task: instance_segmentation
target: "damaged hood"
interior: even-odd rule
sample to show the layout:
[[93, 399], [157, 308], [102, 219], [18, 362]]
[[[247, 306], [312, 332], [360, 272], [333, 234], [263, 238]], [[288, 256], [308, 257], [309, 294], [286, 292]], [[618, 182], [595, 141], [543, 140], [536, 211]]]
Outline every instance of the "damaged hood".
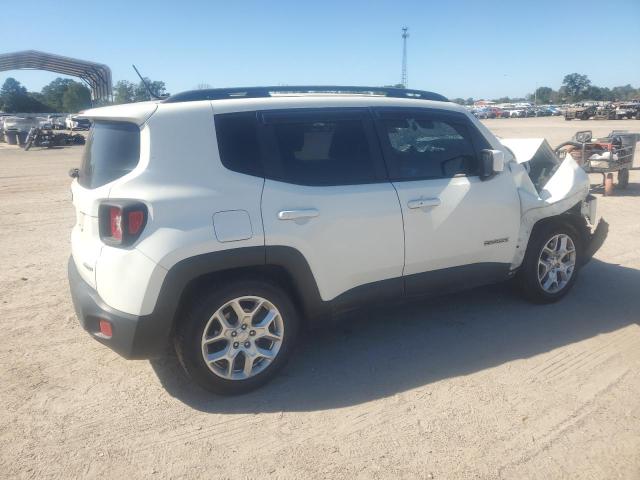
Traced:
[[[521, 228], [519, 242], [525, 244], [535, 224], [541, 219], [560, 215], [581, 204], [589, 194], [590, 184], [588, 175], [569, 154], [561, 161], [545, 139], [539, 138], [521, 139], [501, 139], [502, 144], [516, 157], [508, 165], [516, 185], [521, 207]], [[523, 260], [526, 248], [518, 249], [512, 264], [513, 269], [519, 266]], [[594, 207], [590, 221], [595, 225], [595, 203], [591, 201]]]
[[524, 169], [526, 175], [515, 176], [523, 205], [523, 211], [532, 208], [544, 208], [557, 203], [577, 202], [585, 198], [588, 194], [590, 185], [588, 175], [575, 161], [570, 154], [561, 162], [545, 138], [515, 138], [511, 139], [500, 139], [501, 143], [511, 151], [518, 165], [515, 169]]
[[543, 187], [540, 193], [540, 197], [549, 203], [553, 203], [557, 201], [577, 195], [585, 199], [588, 194], [590, 186], [589, 178], [585, 171], [578, 165], [569, 153], [559, 166], [553, 173]]
[[513, 154], [517, 163], [522, 163], [530, 161], [543, 144], [549, 145], [545, 138], [510, 138], [508, 139], [500, 139], [501, 143], [509, 149]]

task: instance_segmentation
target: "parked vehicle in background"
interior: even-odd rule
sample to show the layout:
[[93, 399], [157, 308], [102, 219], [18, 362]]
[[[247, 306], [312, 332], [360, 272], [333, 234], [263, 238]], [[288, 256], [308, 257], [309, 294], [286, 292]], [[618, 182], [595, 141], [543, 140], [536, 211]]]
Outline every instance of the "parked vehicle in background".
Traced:
[[493, 118], [507, 118], [509, 117], [509, 113], [508, 111], [498, 107], [491, 107], [490, 109], [493, 114]]
[[66, 128], [70, 130], [87, 130], [91, 127], [91, 123], [88, 119], [80, 117], [74, 114], [66, 116], [65, 124]]
[[475, 117], [479, 119], [484, 119], [495, 118], [495, 116], [489, 109], [485, 108], [477, 108], [479, 109], [474, 109], [472, 112]]
[[51, 128], [56, 130], [61, 129], [65, 129], [66, 125], [65, 123], [66, 115], [56, 114], [52, 114], [47, 117], [48, 121], [51, 126]]
[[80, 322], [93, 338], [128, 358], [148, 358], [162, 353], [170, 342], [189, 376], [209, 391], [228, 394], [246, 392], [270, 380], [290, 357], [300, 327], [323, 326], [334, 314], [365, 305], [371, 307], [404, 298], [433, 295], [515, 278], [528, 298], [537, 303], [556, 302], [573, 287], [580, 269], [604, 240], [607, 225], [596, 226], [596, 198], [589, 195], [589, 178], [570, 157], [561, 163], [543, 139], [500, 141], [465, 109], [432, 92], [372, 87], [286, 87], [200, 90], [178, 94], [161, 101], [92, 109], [82, 114], [93, 122], [80, 168], [71, 172], [76, 222], [72, 232], [69, 277], [73, 301]]
[[596, 115], [597, 111], [597, 105], [582, 105], [568, 108], [565, 113], [565, 120], [572, 120], [574, 119], [587, 120]]
[[535, 116], [540, 117], [550, 116], [554, 113], [553, 112], [551, 108], [546, 106], [542, 106], [538, 107], [534, 107], [535, 115]]
[[615, 112], [615, 119], [619, 120], [624, 119], [628, 119], [637, 118], [638, 112], [640, 108], [637, 104], [631, 103], [620, 103], [616, 104], [614, 112]]
[[40, 120], [34, 116], [15, 116], [3, 116], [2, 123], [3, 137], [6, 142], [12, 145], [24, 145], [29, 130], [33, 127], [38, 127], [40, 123]]
[[6, 131], [14, 131], [27, 132], [33, 127], [39, 125], [39, 120], [34, 116], [8, 116], [4, 118], [3, 126]]
[[52, 123], [49, 117], [49, 116], [45, 117], [37, 117], [38, 123], [38, 128], [45, 130], [52, 130]]

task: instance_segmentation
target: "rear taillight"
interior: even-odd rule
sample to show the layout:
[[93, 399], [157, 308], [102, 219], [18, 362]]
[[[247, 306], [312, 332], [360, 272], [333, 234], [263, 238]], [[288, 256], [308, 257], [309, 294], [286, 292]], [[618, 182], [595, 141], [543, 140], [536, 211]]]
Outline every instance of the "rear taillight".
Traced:
[[109, 245], [116, 246], [128, 246], [133, 244], [140, 236], [146, 224], [148, 213], [147, 207], [143, 204], [136, 202], [124, 201], [110, 201], [100, 205], [99, 210], [100, 237], [103, 242]]

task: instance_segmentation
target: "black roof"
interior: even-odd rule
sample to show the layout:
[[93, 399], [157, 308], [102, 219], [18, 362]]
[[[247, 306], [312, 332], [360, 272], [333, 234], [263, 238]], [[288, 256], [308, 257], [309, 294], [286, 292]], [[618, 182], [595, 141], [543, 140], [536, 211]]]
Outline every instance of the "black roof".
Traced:
[[167, 103], [176, 103], [203, 100], [215, 100], [239, 98], [261, 98], [270, 97], [274, 94], [305, 93], [323, 93], [375, 95], [397, 98], [417, 99], [439, 101], [449, 101], [446, 97], [439, 94], [427, 91], [387, 87], [345, 86], [333, 86], [277, 86], [222, 88], [186, 91], [171, 96], [163, 101]]

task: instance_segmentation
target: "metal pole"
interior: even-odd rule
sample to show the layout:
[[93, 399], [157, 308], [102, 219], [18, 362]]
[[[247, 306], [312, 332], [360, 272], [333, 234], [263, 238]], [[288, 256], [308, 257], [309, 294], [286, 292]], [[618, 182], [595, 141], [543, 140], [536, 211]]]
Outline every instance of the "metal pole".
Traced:
[[401, 83], [404, 88], [408, 88], [408, 84], [407, 61], [407, 39], [409, 36], [408, 31], [408, 27], [404, 26], [402, 29], [403, 49], [402, 66]]

